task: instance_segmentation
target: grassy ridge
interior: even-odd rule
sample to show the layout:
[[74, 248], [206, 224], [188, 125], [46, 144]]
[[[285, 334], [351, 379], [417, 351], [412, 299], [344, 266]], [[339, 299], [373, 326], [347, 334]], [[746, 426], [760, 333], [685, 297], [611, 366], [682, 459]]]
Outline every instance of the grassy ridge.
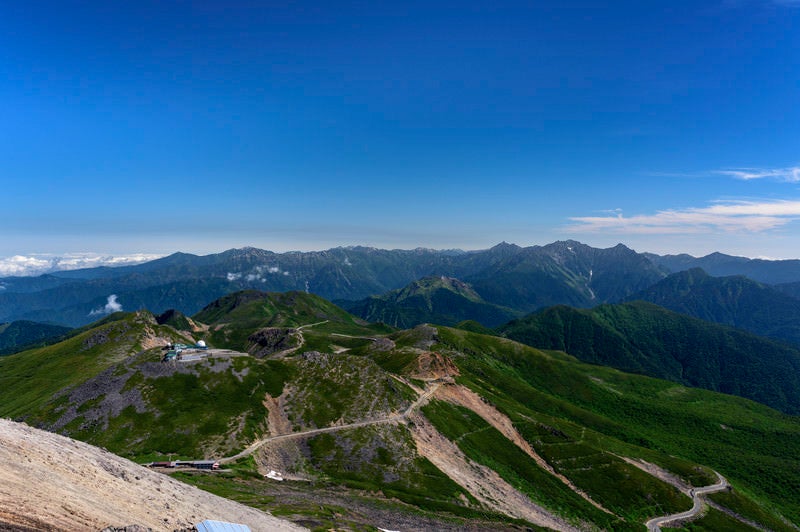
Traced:
[[543, 506], [578, 522], [588, 521], [606, 528], [610, 527], [616, 530], [636, 530], [638, 527], [628, 525], [614, 516], [608, 515], [591, 505], [553, 476], [542, 469], [527, 455], [494, 428], [490, 426], [470, 410], [439, 401], [435, 401], [423, 407], [423, 412], [439, 431], [449, 439], [457, 443], [460, 449], [471, 459], [496, 471], [509, 483]]
[[463, 506], [463, 500], [475, 501], [467, 492], [424, 458], [416, 456], [414, 443], [406, 428], [401, 425], [383, 425], [346, 430], [332, 434], [323, 434], [310, 439], [309, 444], [312, 465], [320, 470], [326, 477], [356, 489], [383, 492], [387, 497], [394, 498], [428, 511], [445, 512], [468, 517], [478, 517], [484, 513]]
[[[293, 367], [277, 361], [261, 361], [245, 357], [231, 359], [232, 367], [218, 372], [212, 364], [195, 364], [192, 372], [172, 374], [155, 378], [142, 376], [139, 372], [133, 373], [128, 382], [135, 381], [135, 387], [142, 392], [144, 408], [140, 410], [131, 404], [117, 415], [109, 417], [107, 426], [95, 423], [88, 423], [80, 417], [73, 422], [73, 437], [111, 449], [120, 454], [141, 459], [174, 455], [189, 458], [218, 456], [220, 451], [231, 453], [263, 434], [267, 411], [262, 402], [253, 398], [263, 398], [265, 394], [280, 395], [286, 382], [293, 373]], [[226, 444], [224, 440], [232, 440], [232, 444]]]
[[504, 336], [538, 348], [563, 350], [587, 362], [674, 381], [679, 383], [749, 398], [790, 414], [800, 414], [800, 350], [742, 331], [673, 312], [649, 303], [635, 302], [615, 305], [601, 305], [590, 310], [580, 310], [567, 307], [554, 307], [512, 322], [497, 330]]
[[[13, 418], [29, 415], [38, 411], [60, 390], [76, 385], [98, 374], [112, 365], [141, 350], [140, 342], [145, 333], [145, 329], [153, 324], [152, 317], [147, 313], [118, 314], [101, 321], [94, 327], [75, 332], [71, 338], [56, 344], [0, 358], [0, 415]], [[159, 333], [170, 334], [168, 330], [159, 329]]]
[[318, 296], [301, 292], [269, 293], [250, 290], [232, 294], [215, 301], [193, 316], [194, 320], [212, 326], [207, 339], [211, 345], [245, 351], [249, 348], [248, 337], [259, 329], [270, 327], [293, 328], [315, 324], [310, 333], [309, 341], [313, 341], [313, 337], [323, 335], [326, 339], [330, 333], [358, 335], [385, 333], [391, 330], [385, 326], [369, 324], [361, 321], [330, 302]]
[[[668, 382], [624, 373], [611, 369], [554, 358], [540, 351], [500, 339], [447, 328], [439, 328], [439, 344], [434, 347], [453, 354], [453, 359], [462, 370], [460, 380], [494, 403], [515, 422], [523, 421], [528, 412], [535, 418], [544, 414], [554, 420], [567, 421], [598, 433], [608, 448], [632, 451], [637, 447], [644, 448], [647, 459], [656, 461], [658, 454], [671, 455], [713, 467], [761, 501], [769, 501], [767, 508], [775, 508], [792, 521], [800, 523], [800, 509], [791, 502], [800, 498], [800, 420], [744, 399], [678, 386]], [[669, 469], [675, 465], [661, 460], [660, 465]]]

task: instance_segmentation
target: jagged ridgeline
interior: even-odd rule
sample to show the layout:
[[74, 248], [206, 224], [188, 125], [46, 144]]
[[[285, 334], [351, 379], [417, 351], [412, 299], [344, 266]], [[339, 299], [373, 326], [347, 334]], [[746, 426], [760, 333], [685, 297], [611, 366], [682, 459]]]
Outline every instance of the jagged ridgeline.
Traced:
[[[173, 313], [156, 317], [145, 311], [115, 314], [53, 345], [0, 358], [0, 414], [85, 440], [141, 462], [176, 459], [218, 459], [229, 472], [213, 474], [176, 473], [177, 477], [215, 492], [274, 512], [310, 527], [369, 527], [442, 529], [518, 529], [525, 526], [562, 529], [641, 530], [647, 519], [691, 509], [690, 488], [717, 483], [713, 469], [728, 479], [733, 489], [708, 495], [715, 505], [692, 523], [695, 530], [747, 529], [746, 521], [774, 530], [796, 530], [788, 523], [800, 521], [800, 420], [751, 401], [583, 363], [558, 351], [542, 351], [507, 339], [430, 324], [400, 331], [362, 321], [320, 297], [300, 292], [278, 294], [249, 291], [223, 296], [190, 318]], [[179, 357], [167, 358], [166, 344], [194, 345], [202, 339], [210, 350], [186, 348]], [[281, 472], [287, 483], [263, 477], [271, 470]]]
[[[363, 247], [338, 248], [319, 252], [289, 252], [280, 254], [252, 248], [236, 249], [213, 255], [199, 256], [180, 253], [135, 266], [60, 272], [41, 277], [0, 279], [0, 321], [30, 320], [78, 327], [90, 323], [104, 309], [110, 296], [125, 310], [146, 308], [158, 314], [172, 308], [191, 316], [217, 297], [245, 289], [280, 291], [300, 290], [314, 293], [331, 300], [357, 301], [398, 289], [428, 276], [456, 278], [471, 286], [472, 295], [459, 290], [438, 294], [445, 299], [434, 303], [446, 322], [469, 310], [476, 312], [470, 319], [485, 318], [492, 326], [500, 324], [503, 313], [526, 313], [552, 304], [591, 305], [601, 302], [617, 301], [664, 278], [664, 272], [647, 258], [621, 245], [606, 249], [597, 249], [572, 241], [524, 248], [504, 243], [487, 250], [468, 252], [453, 250], [385, 250]], [[468, 309], [456, 309], [463, 302]], [[453, 300], [453, 293], [464, 297]]]

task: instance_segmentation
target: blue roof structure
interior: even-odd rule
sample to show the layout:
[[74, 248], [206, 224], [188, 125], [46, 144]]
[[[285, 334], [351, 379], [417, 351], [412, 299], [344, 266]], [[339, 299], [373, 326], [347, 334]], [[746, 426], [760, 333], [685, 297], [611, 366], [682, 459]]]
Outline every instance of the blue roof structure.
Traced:
[[245, 525], [212, 520], [205, 520], [200, 523], [194, 525], [198, 532], [252, 532], [250, 528]]

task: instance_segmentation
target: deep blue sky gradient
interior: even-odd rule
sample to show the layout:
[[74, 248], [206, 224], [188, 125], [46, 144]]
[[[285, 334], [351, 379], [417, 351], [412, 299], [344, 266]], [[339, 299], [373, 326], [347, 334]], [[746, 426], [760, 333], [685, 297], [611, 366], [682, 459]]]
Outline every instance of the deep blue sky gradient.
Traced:
[[[40, 252], [166, 253], [179, 250], [202, 253], [249, 245], [281, 251], [361, 244], [389, 247], [484, 248], [505, 240], [528, 246], [571, 237], [599, 247], [623, 242], [640, 251], [706, 253], [716, 250], [752, 256], [800, 257], [800, 207], [790, 205], [775, 223], [720, 224], [705, 217], [710, 206], [748, 204], [768, 211], [778, 201], [799, 202], [798, 181], [791, 173], [800, 163], [800, 1], [721, 1], [709, 2], [468, 2], [1, 2], [0, 15], [0, 256]], [[688, 215], [681, 224], [628, 224], [631, 218], [665, 211]], [[585, 219], [622, 216], [613, 229]], [[741, 180], [742, 169], [763, 177]]]

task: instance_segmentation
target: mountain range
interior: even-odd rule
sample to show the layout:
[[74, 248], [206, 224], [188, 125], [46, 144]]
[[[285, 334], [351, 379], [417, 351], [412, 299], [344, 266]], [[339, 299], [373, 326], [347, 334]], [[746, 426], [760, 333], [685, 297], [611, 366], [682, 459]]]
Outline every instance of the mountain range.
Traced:
[[[74, 327], [90, 323], [100, 315], [117, 309], [108, 305], [110, 296], [124, 311], [145, 308], [157, 313], [173, 308], [190, 315], [200, 310], [205, 303], [230, 292], [246, 289], [273, 291], [304, 290], [334, 301], [359, 301], [403, 288], [426, 277], [448, 277], [466, 284], [484, 302], [522, 315], [559, 303], [582, 308], [624, 301], [654, 285], [669, 274], [701, 264], [709, 266], [725, 263], [725, 274], [748, 275], [762, 283], [781, 283], [785, 294], [792, 295], [792, 283], [800, 283], [800, 264], [796, 261], [763, 261], [715, 254], [693, 262], [689, 256], [666, 257], [637, 253], [621, 244], [609, 249], [596, 249], [572, 240], [541, 246], [524, 247], [503, 243], [487, 250], [466, 252], [457, 250], [385, 250], [363, 247], [336, 248], [325, 251], [276, 253], [252, 248], [237, 249], [205, 256], [178, 253], [143, 264], [56, 272], [38, 277], [10, 277], [0, 279], [0, 321], [30, 320]], [[491, 320], [500, 319], [493, 310]], [[361, 305], [366, 313], [375, 311]]]
[[[800, 301], [794, 297], [800, 278], [798, 261], [762, 261], [715, 254], [702, 258], [640, 254], [622, 245], [602, 250], [571, 241], [524, 248], [505, 242], [485, 251], [383, 250], [362, 247], [278, 254], [249, 247], [201, 257], [180, 253], [138, 265], [96, 268], [0, 279], [0, 411], [0, 415], [88, 442], [139, 462], [210, 459], [226, 464], [226, 474], [173, 473], [178, 479], [313, 528], [362, 528], [466, 530], [533, 528], [639, 530], [650, 520], [689, 509], [700, 485], [723, 491], [704, 496], [710, 508], [691, 522], [692, 530], [796, 530], [800, 463]], [[201, 341], [212, 349], [167, 356], [166, 346]], [[282, 471], [289, 483], [277, 483], [264, 476], [271, 470]]]
[[[189, 318], [181, 313], [115, 312], [60, 341], [0, 358], [0, 415], [96, 444], [138, 462], [208, 458], [219, 461], [228, 471], [220, 474], [172, 473], [175, 478], [313, 528], [359, 528], [469, 530], [518, 530], [523, 527], [565, 530], [642, 530], [649, 519], [691, 509], [694, 488], [715, 484], [720, 473], [732, 487], [704, 496], [713, 505], [691, 523], [694, 530], [749, 530], [756, 526], [782, 531], [799, 522], [800, 420], [752, 401], [586, 363], [562, 351], [543, 351], [508, 339], [432, 324], [399, 330], [361, 320], [319, 296], [296, 291], [276, 293], [243, 290], [214, 300]], [[166, 344], [193, 344], [202, 338], [211, 348], [164, 361]], [[285, 483], [264, 477], [271, 470], [282, 471]]]

